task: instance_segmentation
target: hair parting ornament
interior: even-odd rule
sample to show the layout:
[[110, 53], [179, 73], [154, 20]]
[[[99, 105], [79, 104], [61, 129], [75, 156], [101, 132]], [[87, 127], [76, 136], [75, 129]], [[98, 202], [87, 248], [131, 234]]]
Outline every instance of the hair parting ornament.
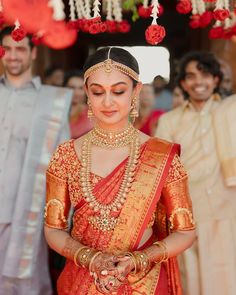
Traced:
[[111, 70], [117, 70], [127, 75], [134, 80], [138, 82], [139, 82], [139, 75], [134, 70], [127, 66], [121, 63], [115, 61], [110, 58], [110, 53], [112, 49], [112, 47], [110, 47], [108, 51], [108, 54], [107, 59], [92, 66], [85, 71], [84, 76], [84, 83], [86, 83], [87, 79], [94, 73], [99, 70], [103, 68], [106, 73], [109, 73], [113, 71]]

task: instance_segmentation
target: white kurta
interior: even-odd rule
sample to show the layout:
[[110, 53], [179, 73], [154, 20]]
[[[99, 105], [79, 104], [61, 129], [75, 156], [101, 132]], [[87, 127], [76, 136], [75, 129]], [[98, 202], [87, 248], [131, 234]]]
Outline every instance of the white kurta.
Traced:
[[220, 107], [220, 102], [210, 99], [200, 112], [196, 111], [191, 104], [186, 102], [184, 105], [164, 115], [160, 118], [157, 131], [156, 136], [181, 144], [182, 151], [181, 156], [182, 161], [188, 173], [189, 177], [190, 194], [192, 199], [194, 216], [197, 223], [197, 229], [198, 237], [196, 243], [182, 255], [182, 269], [184, 276], [186, 295], [232, 295], [236, 294], [236, 187], [226, 187], [224, 181], [217, 152], [214, 125], [213, 127], [212, 113], [214, 109]]

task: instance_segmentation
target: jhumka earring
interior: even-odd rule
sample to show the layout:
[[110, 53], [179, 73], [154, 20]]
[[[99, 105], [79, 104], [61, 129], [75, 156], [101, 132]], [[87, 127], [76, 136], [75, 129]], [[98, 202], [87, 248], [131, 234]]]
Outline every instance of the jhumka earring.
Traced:
[[131, 109], [130, 116], [133, 122], [134, 120], [135, 122], [135, 118], [137, 118], [139, 116], [138, 109], [137, 97], [135, 96], [132, 100]]
[[88, 99], [87, 105], [88, 103], [88, 110], [87, 115], [89, 119], [90, 117], [90, 120], [93, 116], [94, 117], [93, 111], [92, 110], [90, 101]]

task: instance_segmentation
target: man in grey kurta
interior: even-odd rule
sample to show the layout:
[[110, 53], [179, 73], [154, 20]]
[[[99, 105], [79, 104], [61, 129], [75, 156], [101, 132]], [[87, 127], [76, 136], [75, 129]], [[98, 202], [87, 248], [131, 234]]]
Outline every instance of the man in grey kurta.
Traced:
[[28, 36], [19, 42], [15, 42], [10, 35], [10, 28], [5, 28], [1, 33], [1, 42], [6, 51], [5, 56], [1, 59], [6, 74], [0, 78], [0, 202], [0, 295], [29, 295], [52, 294], [47, 259], [47, 249], [42, 232], [45, 182], [44, 174], [51, 154], [59, 142], [66, 140], [69, 136], [69, 130], [67, 120], [71, 96], [71, 92], [62, 88], [42, 85], [38, 77], [32, 78], [32, 64], [37, 52]]

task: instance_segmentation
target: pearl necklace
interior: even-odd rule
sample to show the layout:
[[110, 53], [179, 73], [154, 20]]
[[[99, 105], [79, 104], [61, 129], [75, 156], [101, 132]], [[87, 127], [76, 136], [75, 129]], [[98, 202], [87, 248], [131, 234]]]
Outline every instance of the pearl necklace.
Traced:
[[130, 154], [126, 166], [125, 170], [124, 177], [119, 190], [113, 201], [108, 204], [104, 204], [99, 201], [93, 193], [92, 188], [90, 181], [91, 163], [91, 147], [93, 143], [93, 133], [92, 131], [87, 134], [82, 145], [82, 157], [81, 162], [82, 166], [80, 172], [80, 180], [83, 194], [85, 201], [89, 203], [89, 207], [99, 215], [89, 217], [89, 222], [97, 229], [104, 231], [109, 231], [113, 230], [118, 222], [118, 218], [112, 217], [110, 216], [111, 212], [118, 212], [123, 206], [125, 202], [133, 180], [137, 165], [140, 152], [140, 143], [138, 131], [134, 128], [135, 131], [130, 139]]

